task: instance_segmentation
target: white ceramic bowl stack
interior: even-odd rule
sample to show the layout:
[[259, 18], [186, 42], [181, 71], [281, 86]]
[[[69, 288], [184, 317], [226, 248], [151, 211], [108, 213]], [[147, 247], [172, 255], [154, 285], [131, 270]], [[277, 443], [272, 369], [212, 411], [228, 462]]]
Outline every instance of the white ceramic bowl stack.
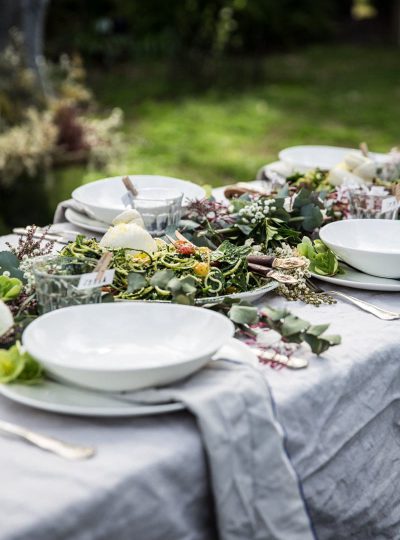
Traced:
[[[331, 169], [343, 161], [348, 154], [356, 149], [342, 147], [319, 145], [301, 145], [285, 148], [279, 152], [279, 159], [290, 167], [295, 171], [303, 173], [316, 168], [327, 171]], [[381, 163], [388, 159], [386, 154], [369, 152], [369, 155], [376, 161]]]
[[[74, 190], [71, 197], [80, 205], [87, 209], [98, 220], [107, 224], [111, 224], [112, 220], [126, 208], [123, 202], [123, 197], [126, 193], [126, 189], [123, 184], [121, 175], [100, 180], [83, 185]], [[164, 176], [150, 175], [131, 175], [130, 178], [140, 194], [140, 189], [150, 188], [163, 190], [168, 189], [177, 191], [183, 194], [183, 207], [191, 200], [205, 197], [205, 192], [203, 188], [191, 182], [179, 179]]]
[[136, 302], [74, 306], [54, 311], [40, 317], [29, 325], [23, 335], [23, 344], [27, 351], [43, 365], [46, 371], [56, 379], [89, 388], [106, 391], [126, 391], [168, 384], [188, 376], [205, 365], [217, 351], [231, 339], [234, 333], [234, 326], [228, 318], [218, 313], [198, 307], [169, 304]]
[[320, 238], [338, 257], [353, 267], [367, 274], [384, 278], [400, 279], [400, 220], [372, 219], [355, 219], [335, 222], [322, 227], [320, 231]]

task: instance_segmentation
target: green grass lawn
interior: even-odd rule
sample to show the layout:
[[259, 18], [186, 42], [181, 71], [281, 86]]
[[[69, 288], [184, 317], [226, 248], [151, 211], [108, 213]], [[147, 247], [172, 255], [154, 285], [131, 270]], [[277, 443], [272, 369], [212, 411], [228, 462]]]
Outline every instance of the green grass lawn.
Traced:
[[[287, 146], [299, 144], [328, 144], [354, 146], [366, 140], [371, 150], [385, 151], [400, 143], [400, 53], [399, 49], [339, 47], [331, 46], [307, 49], [296, 53], [274, 55], [258, 60], [236, 60], [222, 63], [218, 74], [215, 78], [177, 72], [173, 75], [161, 64], [121, 66], [89, 74], [89, 80], [100, 106], [106, 109], [117, 106], [124, 110], [126, 146], [118, 162], [111, 166], [107, 174], [164, 174], [215, 186], [236, 181], [253, 179], [259, 167], [277, 158], [278, 151]], [[77, 167], [58, 172], [53, 196], [54, 202], [68, 196], [72, 188], [81, 183], [105, 176], [103, 171], [88, 171]]]

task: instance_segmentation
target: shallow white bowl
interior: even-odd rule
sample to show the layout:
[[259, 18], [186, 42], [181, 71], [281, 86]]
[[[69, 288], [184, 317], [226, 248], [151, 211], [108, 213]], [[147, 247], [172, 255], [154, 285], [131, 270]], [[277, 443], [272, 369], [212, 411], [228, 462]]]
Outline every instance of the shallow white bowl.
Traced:
[[[126, 208], [121, 198], [126, 194], [126, 189], [122, 182], [122, 176], [117, 176], [103, 179], [83, 185], [75, 189], [72, 193], [72, 198], [80, 204], [86, 207], [95, 215], [97, 219], [106, 223], [111, 223], [114, 218]], [[129, 175], [132, 181], [139, 191], [142, 188], [166, 188], [175, 189], [184, 194], [183, 205], [187, 204], [189, 200], [191, 200], [205, 197], [205, 190], [201, 187], [191, 182], [170, 177], [153, 175]]]
[[387, 278], [400, 279], [400, 221], [396, 220], [372, 219], [355, 219], [335, 222], [324, 226], [320, 231], [320, 238], [329, 247], [344, 261], [355, 268], [371, 275]]
[[[311, 169], [318, 168], [324, 170], [329, 170], [344, 160], [347, 154], [356, 149], [341, 147], [318, 145], [302, 145], [285, 148], [279, 152], [279, 156], [280, 160], [291, 166], [296, 172], [305, 172]], [[382, 162], [388, 159], [387, 155], [383, 154], [370, 152], [370, 156], [377, 161]]]
[[108, 391], [123, 391], [167, 384], [185, 377], [202, 367], [234, 334], [234, 326], [228, 318], [218, 313], [203, 308], [173, 304], [152, 304], [133, 302], [132, 303], [96, 304], [68, 307], [45, 314], [31, 323], [23, 333], [23, 344], [27, 351], [43, 365], [47, 372], [58, 379], [91, 388]]

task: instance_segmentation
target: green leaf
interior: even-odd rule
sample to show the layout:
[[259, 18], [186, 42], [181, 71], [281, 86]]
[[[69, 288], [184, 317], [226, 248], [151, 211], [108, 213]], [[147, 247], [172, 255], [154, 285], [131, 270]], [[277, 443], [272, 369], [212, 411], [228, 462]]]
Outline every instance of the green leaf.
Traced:
[[166, 288], [170, 290], [174, 295], [178, 295], [179, 293], [183, 293], [187, 295], [194, 295], [196, 291], [196, 279], [192, 276], [188, 275], [180, 278], [174, 277], [167, 283]]
[[0, 299], [6, 302], [14, 299], [18, 297], [22, 291], [23, 285], [21, 280], [17, 278], [9, 277], [4, 275], [0, 275]]
[[310, 204], [311, 200], [310, 195], [311, 197], [311, 191], [305, 188], [302, 188], [298, 193], [295, 198], [294, 200], [293, 207], [299, 209], [306, 205]]
[[127, 293], [132, 293], [143, 288], [147, 286], [148, 284], [147, 280], [143, 274], [136, 272], [130, 272], [127, 277]]
[[24, 282], [26, 281], [24, 278], [23, 272], [19, 269], [20, 262], [18, 258], [17, 258], [15, 254], [9, 251], [0, 251], [0, 274], [2, 274], [6, 271], [10, 273], [10, 277], [14, 277], [19, 279]]
[[150, 282], [152, 286], [156, 286], [162, 289], [166, 289], [171, 279], [174, 278], [175, 275], [172, 269], [165, 269], [155, 272], [153, 276], [151, 277]]
[[235, 323], [244, 325], [246, 324], [250, 325], [256, 323], [258, 320], [258, 315], [257, 308], [248, 306], [239, 305], [235, 304], [230, 308], [228, 315], [231, 320]]
[[253, 228], [254, 227], [249, 226], [249, 225], [237, 223], [236, 225], [237, 229], [239, 229], [244, 235], [248, 236], [251, 232]]
[[322, 224], [323, 220], [323, 216], [319, 207], [316, 206], [312, 203], [310, 203], [301, 207], [301, 214], [304, 218], [302, 226], [305, 231], [311, 232]]
[[23, 355], [20, 355], [17, 345], [13, 345], [9, 350], [0, 349], [0, 384], [9, 383], [17, 378], [24, 368], [25, 362]]
[[305, 331], [310, 325], [310, 323], [301, 319], [294, 315], [290, 314], [284, 320], [281, 331], [284, 337], [288, 337]]
[[263, 307], [260, 312], [269, 319], [274, 322], [282, 320], [290, 313], [285, 309], [278, 309], [272, 308], [269, 306], [263, 306]]
[[43, 370], [42, 366], [27, 353], [24, 353], [23, 357], [24, 361], [24, 368], [18, 376], [16, 380], [18, 383], [29, 384], [36, 384], [42, 381], [43, 377]]
[[307, 334], [313, 335], [318, 337], [319, 336], [324, 332], [326, 331], [329, 326], [329, 324], [323, 324], [319, 325], [314, 325], [310, 326], [307, 330]]
[[341, 337], [337, 335], [325, 336], [320, 336], [320, 337], [310, 334], [307, 331], [304, 336], [304, 340], [308, 343], [313, 353], [319, 355], [326, 351], [332, 346], [339, 345], [341, 342]]
[[179, 223], [179, 229], [183, 232], [196, 230], [202, 226], [198, 223], [192, 220], [186, 219], [181, 219]]

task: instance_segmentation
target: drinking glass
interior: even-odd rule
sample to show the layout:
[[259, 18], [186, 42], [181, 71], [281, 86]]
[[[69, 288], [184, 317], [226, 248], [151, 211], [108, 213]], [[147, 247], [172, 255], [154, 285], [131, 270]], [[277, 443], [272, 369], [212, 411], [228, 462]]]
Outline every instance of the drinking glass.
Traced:
[[71, 257], [65, 257], [58, 255], [50, 255], [42, 257], [33, 262], [32, 270], [34, 275], [39, 312], [44, 313], [57, 309], [69, 306], [83, 304], [97, 303], [101, 302], [101, 285], [88, 288], [78, 288], [82, 275], [93, 272], [97, 263], [97, 260], [86, 258], [79, 259]]
[[391, 195], [385, 188], [375, 187], [369, 188], [362, 186], [357, 187], [349, 187], [348, 190], [350, 217], [357, 219], [396, 219], [398, 212], [398, 203], [395, 197]]
[[166, 233], [174, 231], [178, 226], [181, 216], [183, 194], [177, 190], [168, 188], [142, 188], [139, 192], [138, 196], [132, 199], [132, 205], [142, 216], [146, 230], [153, 236], [161, 236]]

